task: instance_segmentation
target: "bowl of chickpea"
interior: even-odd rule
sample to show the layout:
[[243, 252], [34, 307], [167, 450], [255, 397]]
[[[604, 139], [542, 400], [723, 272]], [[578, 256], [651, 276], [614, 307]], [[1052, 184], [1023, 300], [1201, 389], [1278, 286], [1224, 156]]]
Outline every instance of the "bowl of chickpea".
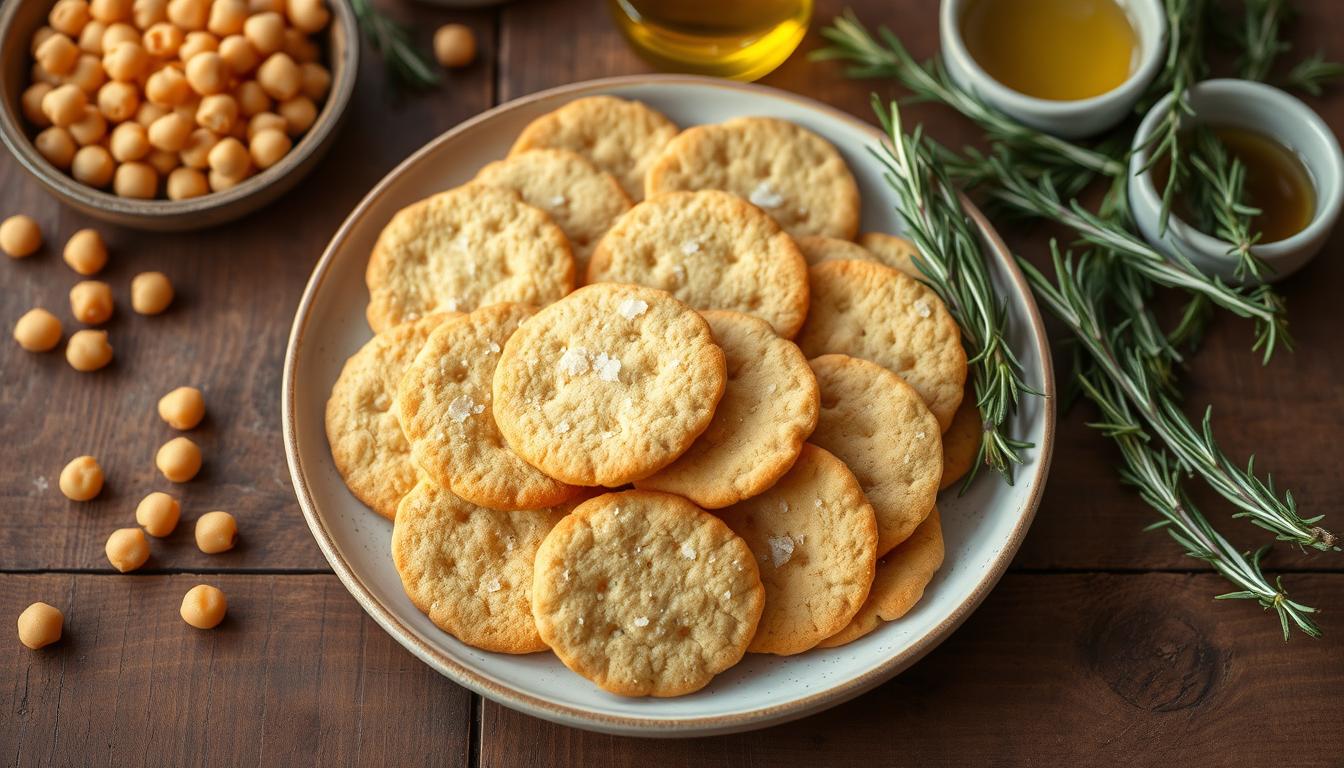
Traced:
[[356, 18], [347, 0], [9, 0], [0, 6], [0, 139], [21, 164], [62, 202], [99, 218], [135, 228], [164, 231], [205, 228], [238, 218], [268, 203], [294, 186], [318, 161], [335, 137], [350, 99], [358, 68], [359, 45]]

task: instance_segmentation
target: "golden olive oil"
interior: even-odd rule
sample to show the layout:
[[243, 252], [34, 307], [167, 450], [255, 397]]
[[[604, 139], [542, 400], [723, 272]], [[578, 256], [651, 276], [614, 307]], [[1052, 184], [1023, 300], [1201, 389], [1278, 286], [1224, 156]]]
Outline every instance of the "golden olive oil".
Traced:
[[608, 0], [617, 25], [639, 53], [661, 69], [753, 81], [773, 71], [794, 51], [806, 31], [812, 12], [813, 0]]
[[1135, 69], [1141, 51], [1138, 36], [1123, 7], [1115, 0], [970, 0], [960, 20], [962, 37], [972, 58], [994, 79], [1011, 89], [1036, 98], [1065, 101], [1086, 99], [1109, 92], [1123, 83]]

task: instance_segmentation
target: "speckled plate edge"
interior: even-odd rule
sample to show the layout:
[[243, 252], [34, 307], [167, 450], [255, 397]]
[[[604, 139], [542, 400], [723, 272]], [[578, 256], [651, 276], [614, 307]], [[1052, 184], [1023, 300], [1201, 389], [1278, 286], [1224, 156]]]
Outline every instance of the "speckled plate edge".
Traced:
[[[981, 603], [1003, 575], [1022, 542], [1038, 508], [1052, 458], [1055, 418], [1053, 405], [1040, 409], [1044, 429], [1032, 478], [1018, 478], [1031, 484], [1032, 492], [1010, 534], [982, 578], [943, 622], [868, 672], [788, 702], [736, 714], [691, 718], [628, 717], [598, 713], [533, 696], [481, 675], [421, 640], [376, 598], [335, 545], [314, 502], [297, 443], [295, 370], [311, 307], [326, 278], [338, 248], [392, 183], [459, 135], [510, 110], [544, 99], [593, 95], [624, 86], [674, 84], [756, 92], [786, 101], [851, 125], [870, 135], [875, 144], [884, 138], [878, 129], [847, 113], [799, 95], [766, 86], [684, 75], [642, 75], [598, 79], [549, 89], [502, 104], [465, 121], [426, 144], [387, 174], [363, 199], [337, 231], [315, 267], [298, 306], [287, 347], [282, 382], [282, 422], [286, 456], [299, 505], [317, 543], [338, 578], [365, 611], [399, 643], [449, 679], [510, 708], [564, 725], [614, 734], [657, 737], [689, 737], [745, 731], [783, 723], [826, 709], [865, 693], [909, 667], [949, 636]], [[1031, 324], [1042, 371], [1042, 395], [1053, 404], [1055, 389], [1053, 369], [1041, 316], [1027, 283], [1001, 238], [980, 211], [967, 201], [968, 213], [982, 233], [996, 267], [1013, 285]]]

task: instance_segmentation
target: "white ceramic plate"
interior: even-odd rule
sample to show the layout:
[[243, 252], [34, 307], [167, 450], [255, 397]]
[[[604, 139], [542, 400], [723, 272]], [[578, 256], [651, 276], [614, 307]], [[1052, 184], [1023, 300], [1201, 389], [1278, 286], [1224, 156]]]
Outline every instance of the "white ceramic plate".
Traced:
[[1026, 284], [995, 233], [973, 212], [989, 246], [996, 288], [1010, 306], [1013, 350], [1024, 366], [1028, 384], [1048, 396], [1026, 398], [1010, 433], [1033, 442], [1013, 487], [984, 472], [964, 497], [947, 492], [940, 501], [947, 550], [945, 563], [912, 613], [845, 647], [782, 658], [751, 655], [697, 694], [672, 699], [630, 699], [608, 694], [566, 669], [553, 655], [510, 656], [477, 651], [438, 629], [406, 598], [389, 555], [391, 524], [373, 514], [348, 493], [332, 462], [323, 426], [325, 401], [345, 359], [370, 338], [363, 311], [368, 299], [363, 277], [368, 255], [381, 228], [400, 207], [470, 180], [481, 165], [505, 155], [512, 141], [530, 120], [575, 98], [601, 93], [644, 101], [684, 127], [746, 115], [769, 115], [793, 121], [820, 134], [840, 149], [856, 176], [863, 198], [862, 229], [899, 232], [894, 195], [884, 184], [879, 163], [867, 152], [881, 137], [869, 124], [810, 100], [765, 87], [683, 76], [645, 76], [594, 81], [544, 92], [500, 106], [454, 128], [412, 155], [372, 190], [340, 228], [316, 268], [297, 310], [285, 362], [283, 413], [286, 450], [298, 500], [314, 536], [333, 569], [362, 607], [401, 644], [450, 679], [514, 709], [568, 725], [620, 734], [687, 736], [745, 730], [786, 721], [839, 703], [880, 684], [919, 659], [958, 626], [992, 588], [1015, 553], [1033, 517], [1047, 474], [1053, 430], [1053, 378], [1040, 317]]

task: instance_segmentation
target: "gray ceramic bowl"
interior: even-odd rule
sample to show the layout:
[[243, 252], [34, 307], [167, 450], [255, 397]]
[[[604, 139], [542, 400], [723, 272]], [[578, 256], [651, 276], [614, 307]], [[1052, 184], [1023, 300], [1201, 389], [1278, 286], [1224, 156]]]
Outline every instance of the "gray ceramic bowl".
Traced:
[[23, 118], [19, 100], [28, 83], [31, 60], [28, 43], [34, 31], [43, 24], [55, 0], [6, 0], [0, 8], [0, 138], [19, 163], [59, 200], [72, 207], [100, 219], [138, 229], [164, 231], [199, 229], [233, 220], [267, 204], [294, 186], [317, 162], [332, 142], [350, 101], [358, 69], [358, 27], [349, 0], [327, 0], [332, 20], [326, 32], [327, 63], [332, 75], [331, 88], [315, 122], [280, 162], [230, 189], [180, 201], [128, 199], [84, 185], [51, 164], [33, 147], [32, 130]]

